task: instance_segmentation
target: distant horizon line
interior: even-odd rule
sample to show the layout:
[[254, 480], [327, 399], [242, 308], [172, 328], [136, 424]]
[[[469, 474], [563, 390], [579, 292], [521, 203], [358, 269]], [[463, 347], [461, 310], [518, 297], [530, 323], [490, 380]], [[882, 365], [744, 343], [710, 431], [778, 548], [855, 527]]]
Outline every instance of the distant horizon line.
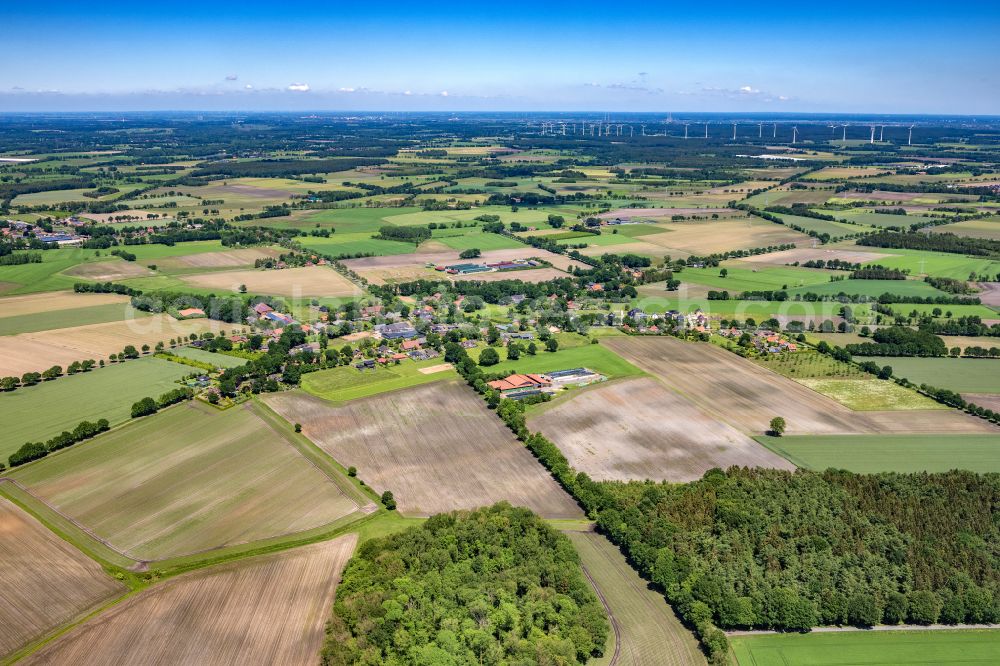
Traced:
[[56, 109], [24, 110], [0, 110], [0, 117], [44, 115], [63, 116], [124, 116], [172, 114], [227, 116], [261, 114], [308, 116], [318, 114], [352, 116], [366, 115], [481, 116], [562, 116], [571, 115], [598, 116], [611, 114], [618, 117], [646, 117], [655, 116], [664, 123], [675, 122], [687, 116], [709, 116], [769, 118], [841, 118], [855, 117], [878, 118], [923, 118], [1000, 120], [1000, 114], [897, 112], [747, 111], [669, 111], [561, 110], [484, 110], [480, 109], [454, 110], [324, 109], [215, 109], [163, 108], [159, 109], [103, 110], [64, 110]]

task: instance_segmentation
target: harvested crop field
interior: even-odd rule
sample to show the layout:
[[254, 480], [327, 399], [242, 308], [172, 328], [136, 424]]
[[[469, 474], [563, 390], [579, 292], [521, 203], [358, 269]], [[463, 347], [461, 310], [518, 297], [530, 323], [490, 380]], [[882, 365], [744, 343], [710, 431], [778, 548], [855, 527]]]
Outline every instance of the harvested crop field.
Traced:
[[692, 633], [683, 626], [661, 594], [654, 590], [636, 573], [618, 549], [603, 536], [595, 532], [566, 532], [580, 556], [583, 570], [605, 607], [613, 628], [610, 644], [602, 657], [588, 662], [594, 666], [645, 666], [651, 664], [667, 666], [687, 666], [693, 664], [704, 664], [705, 660]]
[[787, 434], [821, 434], [995, 432], [995, 428], [979, 419], [954, 410], [917, 410], [890, 412], [855, 412], [833, 400], [725, 350], [707, 343], [690, 343], [667, 337], [622, 337], [607, 339], [604, 344], [630, 361], [662, 380], [666, 385], [718, 419], [752, 435], [759, 435], [768, 429], [771, 417], [781, 416], [787, 421]]
[[548, 518], [574, 518], [583, 515], [576, 504], [470, 388], [457, 382], [440, 382], [351, 401], [341, 408], [301, 392], [277, 393], [266, 396], [266, 403], [291, 422], [302, 423], [303, 433], [344, 466], [356, 466], [359, 477], [378, 492], [392, 490], [401, 512], [412, 515], [428, 515], [458, 509], [470, 509], [506, 500], [517, 506], [525, 506]]
[[796, 262], [803, 263], [807, 261], [820, 260], [828, 261], [833, 259], [855, 263], [865, 263], [872, 262], [890, 255], [886, 253], [856, 250], [838, 249], [808, 248], [804, 247], [737, 259], [736, 261], [749, 264], [782, 265], [792, 264]]
[[1000, 393], [961, 393], [963, 399], [976, 405], [1000, 413]]
[[[808, 242], [809, 237], [785, 226], [756, 218], [741, 218], [704, 221], [667, 222], [658, 225], [664, 230], [660, 233], [642, 235], [641, 241], [614, 246], [613, 251], [620, 254], [630, 252], [641, 254], [661, 256], [666, 253], [675, 256], [703, 255], [735, 249]], [[609, 251], [607, 247], [591, 246], [581, 251], [585, 255], [598, 255]]]
[[99, 282], [111, 281], [139, 277], [146, 277], [154, 274], [148, 268], [137, 263], [121, 260], [91, 262], [80, 264], [65, 271], [66, 275]]
[[167, 341], [171, 338], [209, 331], [217, 332], [224, 327], [228, 328], [232, 325], [217, 321], [205, 319], [177, 320], [165, 313], [113, 322], [78, 326], [15, 335], [4, 338], [4, 343], [0, 348], [0, 375], [21, 375], [26, 372], [44, 370], [53, 365], [67, 366], [74, 361], [107, 359], [111, 354], [121, 352], [126, 345], [133, 345], [139, 350], [144, 343], [153, 346], [160, 341]]
[[275, 258], [282, 253], [278, 250], [267, 248], [250, 248], [244, 249], [199, 253], [167, 258], [155, 261], [161, 269], [180, 268], [202, 268], [206, 269], [219, 268], [234, 268], [253, 265], [258, 259]]
[[101, 602], [125, 592], [126, 588], [106, 574], [98, 564], [88, 558], [7, 499], [0, 497], [0, 581], [0, 659], [48, 632], [80, 615]]
[[319, 266], [273, 270], [249, 270], [216, 272], [181, 276], [182, 280], [201, 288], [238, 292], [240, 285], [245, 285], [248, 292], [293, 297], [342, 297], [359, 295], [361, 291], [354, 284], [331, 268]]
[[317, 662], [324, 635], [324, 627], [340, 576], [355, 547], [358, 535], [350, 534], [334, 540], [209, 568], [175, 578], [146, 590], [71, 631], [25, 660], [29, 664], [61, 663], [66, 664], [309, 664]]
[[156, 560], [318, 528], [356, 511], [358, 507], [333, 480], [299, 454], [292, 444], [246, 404], [223, 411], [194, 402], [166, 409], [16, 471], [12, 476], [35, 496], [88, 529], [116, 549], [134, 559]]
[[63, 310], [68, 310], [112, 304], [125, 304], [130, 301], [129, 297], [115, 294], [85, 294], [66, 291], [64, 292], [48, 292], [42, 297], [37, 294], [33, 294], [0, 298], [0, 311], [3, 317], [21, 316]]
[[454, 281], [476, 281], [489, 282], [505, 280], [519, 280], [532, 283], [542, 282], [567, 277], [567, 273], [554, 268], [537, 268], [539, 269], [481, 273], [467, 275], [449, 276]]
[[542, 432], [556, 443], [574, 468], [586, 473], [596, 480], [648, 480], [684, 482], [697, 479], [713, 467], [726, 468], [734, 465], [794, 469], [792, 465], [734, 428], [713, 418], [683, 397], [652, 378], [641, 378], [591, 387], [529, 421], [529, 429]]
[[729, 208], [699, 208], [695, 207], [683, 208], [668, 208], [621, 208], [596, 216], [601, 219], [619, 219], [623, 220], [637, 218], [670, 218], [675, 215], [689, 216], [693, 215], [730, 214], [741, 214], [737, 211]]

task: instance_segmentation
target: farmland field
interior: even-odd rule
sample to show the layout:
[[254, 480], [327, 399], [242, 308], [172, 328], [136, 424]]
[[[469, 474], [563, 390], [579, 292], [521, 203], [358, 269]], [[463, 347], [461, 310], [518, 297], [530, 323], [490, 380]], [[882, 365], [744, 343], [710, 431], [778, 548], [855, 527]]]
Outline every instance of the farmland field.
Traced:
[[770, 452], [736, 429], [712, 418], [679, 394], [669, 390], [652, 378], [640, 378], [590, 387], [529, 420], [529, 430], [542, 432], [557, 444], [574, 468], [586, 473], [596, 480], [663, 480], [678, 482], [696, 480], [713, 467], [725, 468], [735, 465], [792, 469], [786, 461]]
[[3, 593], [0, 609], [0, 659], [58, 626], [73, 619], [101, 602], [126, 592], [125, 586], [108, 576], [97, 563], [89, 559], [10, 501], [0, 496], [0, 581], [0, 589]]
[[275, 270], [251, 270], [215, 272], [181, 276], [184, 281], [195, 286], [208, 289], [237, 292], [241, 284], [245, 285], [248, 292], [294, 297], [329, 296], [337, 297], [360, 295], [360, 291], [354, 284], [329, 267], [316, 266]]
[[752, 435], [763, 434], [773, 416], [781, 416], [786, 419], [789, 434], [843, 434], [888, 432], [905, 433], [991, 432], [993, 428], [980, 419], [952, 410], [920, 410], [889, 412], [853, 412], [835, 401], [714, 345], [689, 343], [666, 337], [644, 338], [610, 338], [605, 342], [610, 348], [660, 379], [668, 386], [716, 418]]
[[358, 510], [354, 501], [344, 495], [336, 483], [299, 454], [283, 436], [262, 420], [248, 404], [221, 411], [196, 403], [186, 403], [139, 420], [15, 471], [14, 478], [47, 504], [84, 525], [121, 552], [136, 559], [155, 560], [312, 529], [331, 522]]
[[177, 320], [163, 313], [150, 316], [143, 315], [137, 318], [19, 334], [5, 338], [0, 353], [0, 375], [19, 375], [31, 371], [42, 371], [53, 365], [65, 367], [74, 361], [107, 359], [111, 354], [121, 352], [126, 345], [133, 345], [139, 350], [144, 343], [152, 346], [161, 341], [167, 341], [171, 338], [210, 331], [217, 332], [232, 325], [208, 319]]
[[18, 389], [14, 391], [0, 394], [0, 411], [4, 416], [4, 426], [0, 433], [0, 462], [6, 462], [8, 456], [27, 441], [44, 441], [65, 430], [71, 430], [82, 420], [95, 421], [104, 417], [113, 425], [129, 420], [131, 404], [147, 395], [156, 396], [178, 387], [176, 381], [191, 373], [195, 369], [157, 358], [147, 357]]
[[[942, 358], [895, 357], [865, 357], [865, 360], [872, 360], [880, 366], [891, 365], [894, 376], [908, 379], [915, 384], [927, 384], [939, 388], [944, 388], [959, 392], [990, 393], [1000, 393], [1000, 360], [993, 359]], [[994, 338], [982, 338], [987, 347]]]
[[392, 490], [401, 512], [411, 515], [428, 515], [459, 508], [474, 508], [506, 499], [516, 506], [527, 506], [547, 518], [580, 517], [580, 509], [527, 450], [464, 383], [448, 382], [413, 388], [354, 401], [339, 407], [299, 392], [271, 394], [265, 398], [266, 403], [291, 422], [302, 423], [303, 433], [344, 466], [356, 466], [359, 477], [377, 491]]
[[831, 467], [859, 473], [894, 472], [941, 472], [953, 469], [965, 469], [981, 473], [1000, 472], [1000, 433], [989, 435], [966, 434], [960, 435], [875, 435], [764, 437], [758, 438], [771, 449], [799, 466], [819, 470]]
[[871, 378], [863, 379], [845, 379], [808, 378], [796, 380], [817, 392], [832, 398], [838, 402], [855, 411], [927, 410], [948, 408], [925, 396], [889, 381]]
[[609, 619], [614, 629], [603, 657], [587, 663], [596, 666], [615, 664], [620, 666], [677, 665], [704, 664], [705, 660], [692, 633], [682, 625], [661, 594], [649, 588], [648, 583], [638, 576], [618, 549], [603, 536], [594, 532], [566, 532], [580, 556], [585, 573], [609, 611]]
[[1000, 240], [1000, 218], [987, 218], [989, 219], [966, 220], [932, 228], [932, 233], [952, 233], [961, 236], [996, 240]]
[[301, 386], [307, 392], [324, 399], [335, 402], [346, 401], [451, 378], [455, 375], [450, 372], [421, 372], [442, 363], [440, 358], [417, 362], [405, 359], [401, 364], [371, 369], [359, 370], [352, 366], [344, 366], [308, 373], [302, 377]]
[[[591, 344], [562, 348], [555, 352], [540, 351], [534, 356], [523, 354], [516, 360], [503, 360], [498, 364], [486, 369], [492, 373], [542, 373], [571, 368], [586, 367], [610, 378], [619, 378], [642, 375], [643, 371], [617, 354], [602, 343], [597, 345]], [[477, 360], [482, 348], [468, 350], [471, 357]]]
[[83, 263], [66, 270], [65, 275], [87, 281], [101, 282], [138, 277], [152, 276], [152, 271], [146, 267], [134, 262], [115, 259], [116, 260]]
[[740, 666], [784, 666], [788, 664], [808, 664], [812, 666], [880, 666], [892, 664], [935, 664], [959, 666], [1000, 662], [1000, 641], [995, 630], [963, 630], [917, 631], [862, 631], [795, 633], [753, 636], [739, 636], [731, 638], [735, 662]]
[[315, 662], [323, 639], [323, 629], [342, 572], [355, 547], [358, 535], [350, 534], [334, 540], [209, 568], [177, 577], [133, 597], [63, 635], [23, 662], [28, 664], [59, 663], [86, 664], [109, 663], [136, 664], [171, 663], [180, 664], [237, 663], [302, 664]]

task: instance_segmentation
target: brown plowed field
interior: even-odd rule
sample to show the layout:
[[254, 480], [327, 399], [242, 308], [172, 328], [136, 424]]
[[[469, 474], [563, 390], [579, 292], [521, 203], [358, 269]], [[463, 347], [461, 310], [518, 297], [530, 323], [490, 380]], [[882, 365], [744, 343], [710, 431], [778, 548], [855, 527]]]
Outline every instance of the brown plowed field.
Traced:
[[124, 593], [126, 588], [106, 574], [98, 564], [85, 556], [7, 499], [0, 497], [0, 658], [5, 656], [78, 616], [103, 601]]
[[301, 392], [267, 394], [264, 401], [289, 421], [303, 424], [303, 433], [344, 466], [356, 466], [359, 477], [379, 493], [391, 489], [401, 512], [412, 515], [429, 515], [450, 510], [476, 508], [502, 500], [528, 507], [547, 518], [579, 518], [582, 514], [578, 506], [470, 388], [457, 382], [439, 382], [353, 401], [339, 408]]
[[642, 378], [591, 387], [529, 421], [529, 429], [540, 431], [556, 443], [575, 469], [585, 472], [596, 480], [662, 480], [684, 482], [697, 479], [713, 467], [727, 468], [734, 465], [794, 469], [793, 465], [734, 428], [713, 418], [676, 392], [669, 390], [653, 378]]
[[257, 259], [270, 258], [275, 258], [279, 256], [281, 251], [269, 248], [249, 248], [234, 250], [199, 253], [155, 260], [161, 269], [174, 267], [183, 268], [236, 268], [244, 266], [253, 266]]
[[26, 664], [193, 664], [317, 664], [326, 621], [341, 573], [356, 545], [358, 535], [352, 534], [327, 542], [206, 569], [165, 582], [127, 600], [63, 636], [27, 659]]
[[776, 252], [737, 259], [736, 261], [749, 264], [777, 265], [781, 266], [797, 262], [802, 263], [813, 260], [829, 260], [836, 259], [853, 263], [864, 263], [877, 260], [891, 255], [884, 253], [858, 250], [811, 248], [795, 248], [795, 249]]
[[691, 343], [668, 337], [623, 337], [606, 339], [605, 345], [658, 378], [667, 386], [717, 418], [751, 435], [763, 434], [773, 416], [782, 416], [787, 422], [787, 434], [917, 433], [996, 432], [995, 428], [980, 419], [952, 410], [912, 410], [892, 412], [855, 412], [831, 399], [723, 349], [707, 343]]

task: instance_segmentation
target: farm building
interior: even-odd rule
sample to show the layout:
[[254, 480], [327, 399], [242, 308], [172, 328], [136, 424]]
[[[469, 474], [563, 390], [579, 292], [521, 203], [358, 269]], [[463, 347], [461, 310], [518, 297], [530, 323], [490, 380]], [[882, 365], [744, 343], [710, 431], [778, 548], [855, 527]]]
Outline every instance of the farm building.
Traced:
[[583, 386], [603, 381], [607, 378], [606, 377], [587, 368], [577, 368], [550, 372], [545, 375], [550, 381], [552, 388], [558, 389], [573, 386]]
[[272, 311], [268, 311], [264, 316], [264, 318], [272, 321], [286, 325], [294, 323], [294, 320], [289, 316], [278, 312]]
[[399, 322], [391, 324], [382, 324], [374, 326], [374, 332], [383, 339], [391, 340], [392, 339], [405, 339], [417, 337], [419, 334], [408, 322]]
[[488, 382], [488, 386], [505, 394], [510, 391], [518, 391], [528, 389], [539, 389], [551, 387], [552, 382], [543, 375], [535, 374], [513, 374], [504, 379]]
[[253, 307], [254, 312], [262, 316], [274, 310], [270, 306], [265, 303], [259, 303]]
[[444, 270], [450, 274], [469, 274], [483, 272], [487, 272], [493, 270], [492, 268], [483, 264], [469, 263], [450, 265], [440, 267], [436, 267], [436, 270]]

